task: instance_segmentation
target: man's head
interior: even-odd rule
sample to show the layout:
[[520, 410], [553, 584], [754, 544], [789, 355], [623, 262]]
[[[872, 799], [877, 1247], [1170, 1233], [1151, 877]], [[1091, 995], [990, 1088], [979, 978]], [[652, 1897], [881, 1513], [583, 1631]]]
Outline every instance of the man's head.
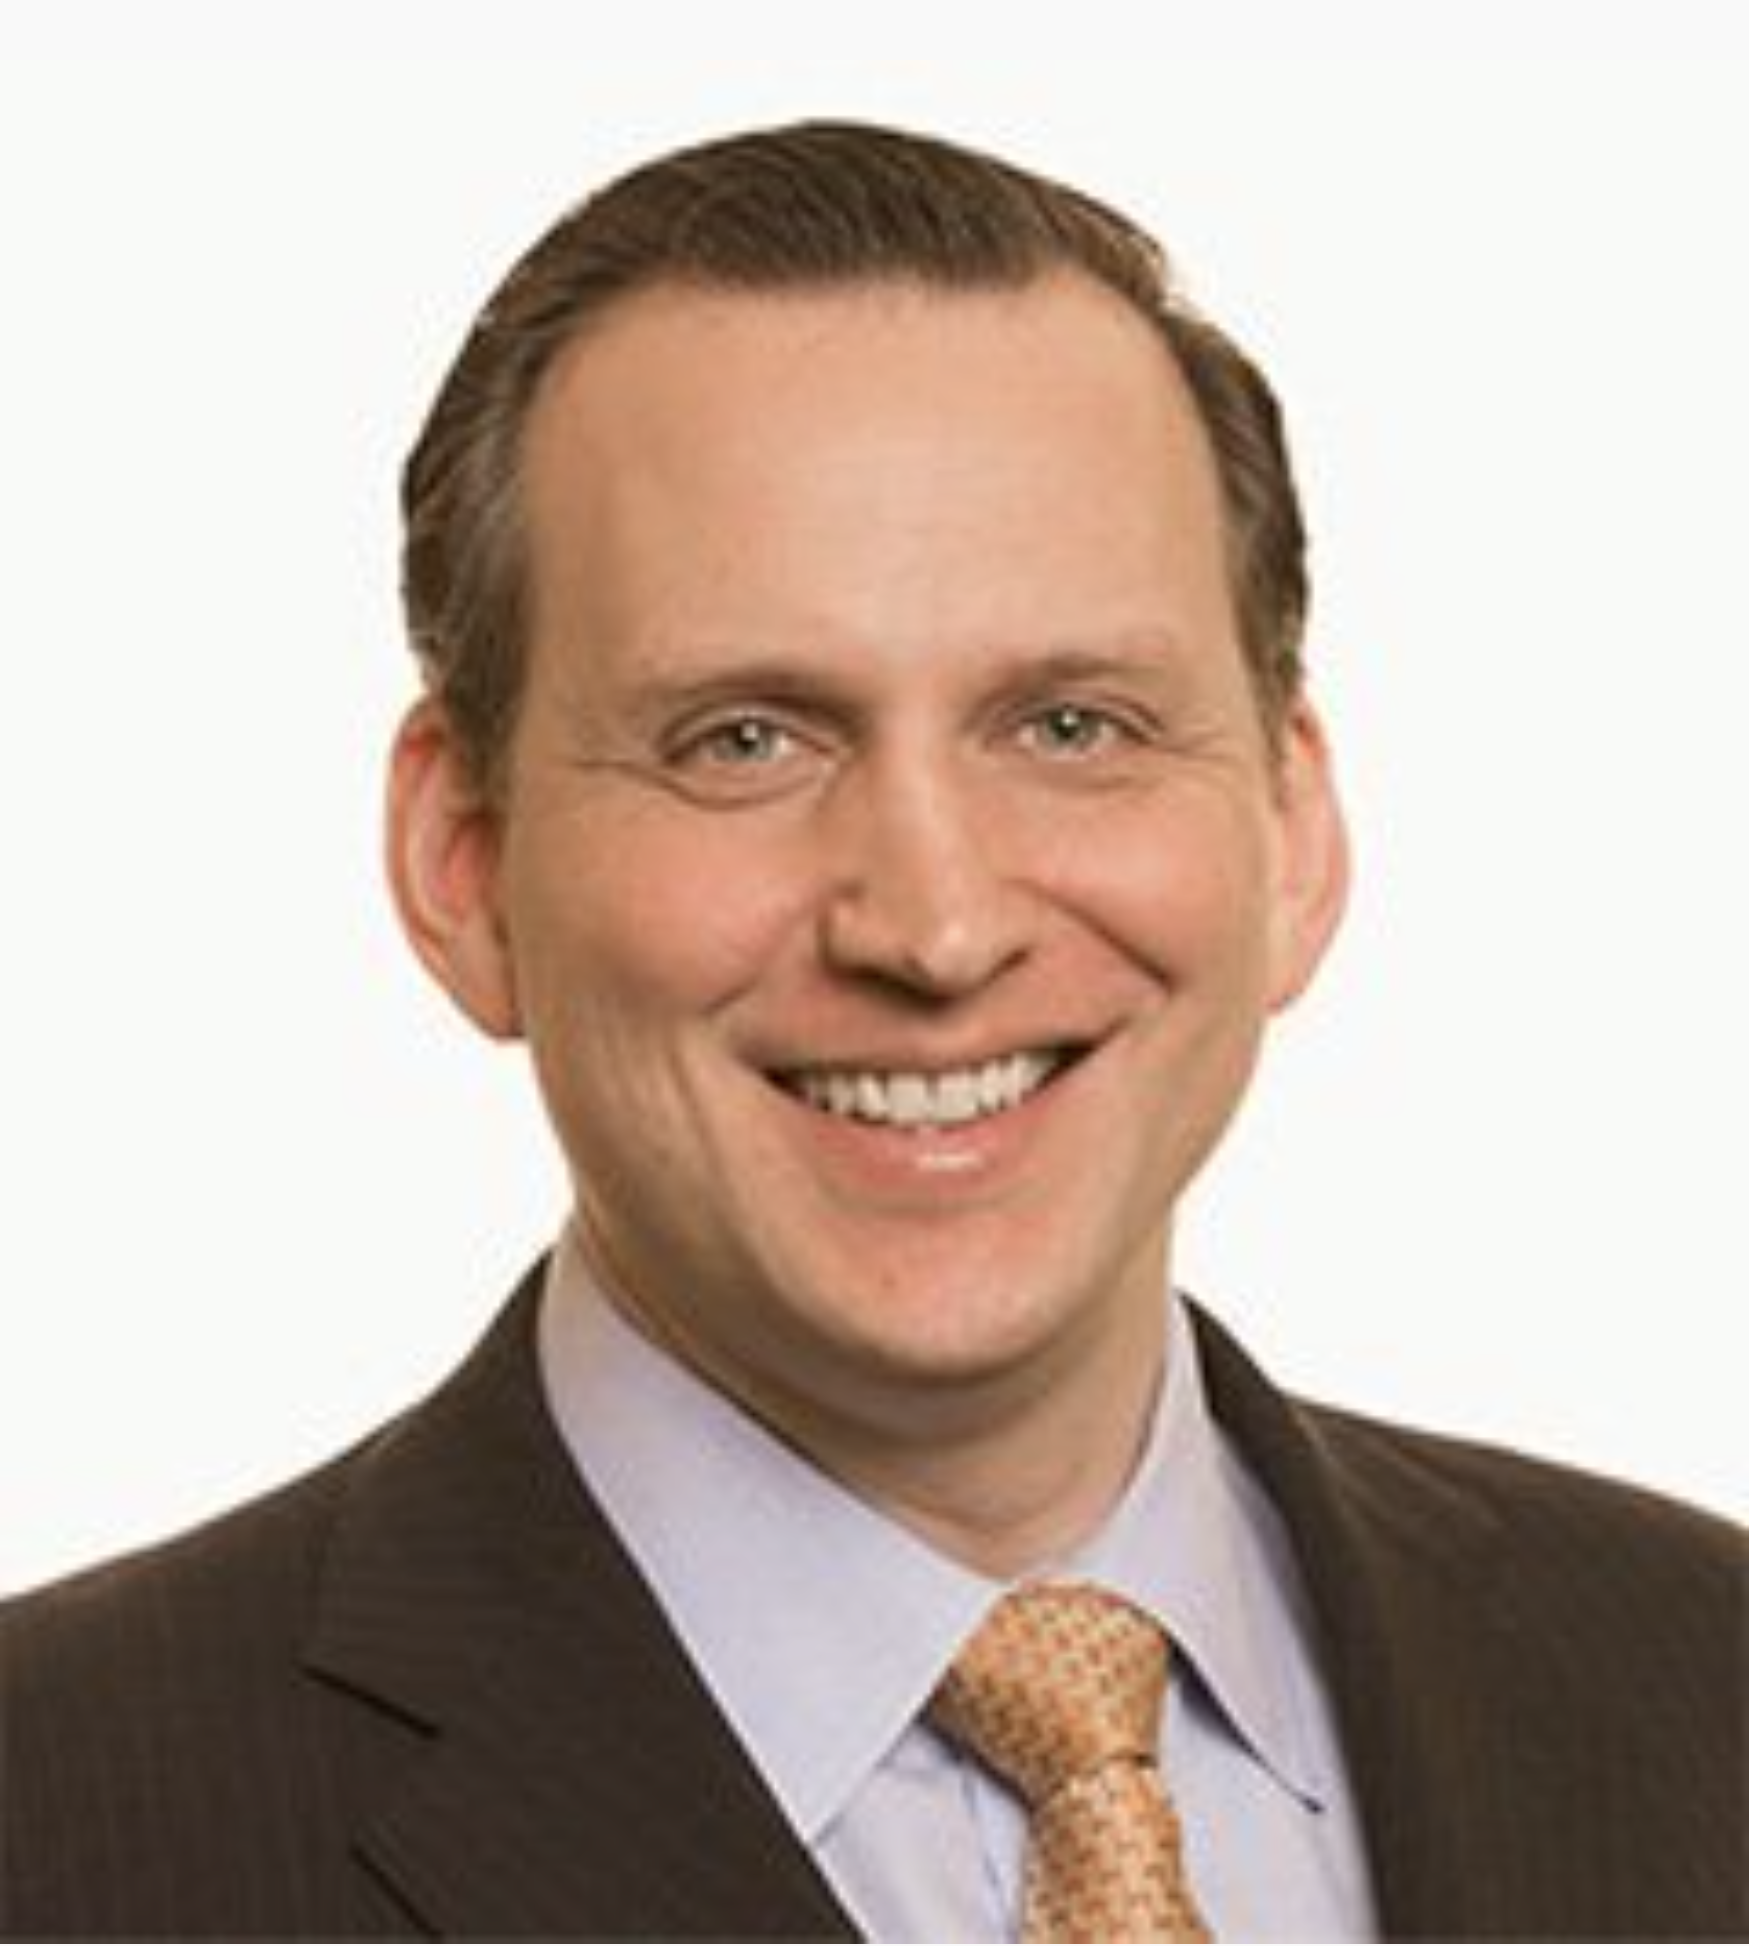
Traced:
[[[1047, 1401], [1056, 1416], [1032, 1451], [1047, 1466], [1104, 1423], [1133, 1427], [1156, 1368], [1173, 1210], [1243, 1094], [1267, 1018], [1309, 980], [1342, 904], [1344, 846], [1320, 730], [1298, 687], [1299, 537], [1266, 393], [1234, 380], [1247, 463], [1217, 464], [1210, 411], [1155, 309], [1055, 247], [1051, 212], [1139, 279], [1151, 259], [1117, 220], [981, 162], [865, 132], [818, 130], [710, 150], [616, 192], [641, 212], [613, 263], [678, 252], [697, 268], [621, 289], [582, 324], [557, 258], [499, 304], [527, 339], [548, 289], [552, 339], [519, 411], [479, 404], [469, 365], [503, 366], [475, 342], [414, 468], [415, 578], [451, 632], [425, 636], [435, 694], [412, 713], [396, 748], [391, 853], [404, 920], [425, 962], [486, 1032], [527, 1039], [576, 1184], [580, 1229], [601, 1279], [696, 1366], [821, 1456], [959, 1446]], [[780, 181], [819, 263], [841, 229], [849, 273], [748, 281], [722, 270], [782, 237]], [[944, 262], [1011, 265], [955, 280], [865, 267], [892, 202]], [[457, 426], [498, 420], [502, 447], [474, 482]], [[1030, 256], [975, 213], [998, 190]], [[1199, 325], [1194, 340], [1224, 374], [1245, 369]], [[428, 592], [496, 585], [493, 601]]]
[[1124, 217], [1081, 193], [982, 154], [925, 137], [858, 124], [814, 123], [727, 138], [663, 158], [622, 177], [566, 216], [516, 264], [485, 307], [438, 397], [404, 474], [404, 588], [410, 632], [431, 690], [442, 700], [483, 781], [498, 784], [521, 694], [527, 639], [528, 568], [520, 470], [527, 421], [552, 366], [574, 339], [627, 299], [660, 287], [777, 293], [909, 284], [948, 293], [1018, 288], [1073, 271], [1113, 291], [1159, 334], [1194, 397], [1219, 477], [1234, 608], [1259, 706], [1272, 733], [1299, 690], [1307, 594], [1303, 526], [1276, 404], [1267, 382], [1233, 342], [1186, 302], [1158, 243]]

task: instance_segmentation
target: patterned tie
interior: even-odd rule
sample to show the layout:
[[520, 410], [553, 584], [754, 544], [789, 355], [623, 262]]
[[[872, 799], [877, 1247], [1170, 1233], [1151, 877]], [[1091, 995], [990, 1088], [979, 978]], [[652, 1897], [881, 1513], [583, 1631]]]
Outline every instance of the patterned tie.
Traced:
[[1022, 1939], [1029, 1941], [1205, 1941], [1212, 1938], [1190, 1892], [1183, 1865], [1180, 1826], [1158, 1773], [1157, 1753], [1168, 1656], [1167, 1638], [1149, 1618], [1113, 1594], [1088, 1585], [1036, 1584], [1005, 1596], [956, 1659], [931, 1703], [931, 1722], [978, 1757], [1022, 1795], [1030, 1811]]

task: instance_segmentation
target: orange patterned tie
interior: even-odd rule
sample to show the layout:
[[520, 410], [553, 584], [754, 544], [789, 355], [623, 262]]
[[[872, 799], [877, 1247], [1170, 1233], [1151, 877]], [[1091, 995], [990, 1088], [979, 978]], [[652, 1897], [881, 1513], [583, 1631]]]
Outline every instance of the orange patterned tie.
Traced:
[[1031, 1811], [1022, 1938], [1028, 1941], [1205, 1941], [1211, 1938], [1185, 1877], [1180, 1826], [1158, 1772], [1157, 1753], [1168, 1656], [1167, 1638], [1151, 1619], [1115, 1595], [1088, 1585], [1036, 1584], [1005, 1596], [961, 1652], [933, 1698], [930, 1715], [937, 1728], [967, 1747], [1020, 1793]]

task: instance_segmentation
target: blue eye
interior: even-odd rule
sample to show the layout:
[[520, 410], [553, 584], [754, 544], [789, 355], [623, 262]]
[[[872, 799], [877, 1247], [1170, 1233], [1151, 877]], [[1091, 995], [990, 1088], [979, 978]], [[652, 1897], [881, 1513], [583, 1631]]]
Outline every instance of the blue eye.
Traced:
[[785, 729], [763, 717], [745, 714], [718, 725], [699, 736], [693, 747], [697, 755], [708, 762], [734, 767], [754, 767], [771, 764], [789, 753], [793, 746], [793, 739]]
[[1120, 725], [1106, 711], [1074, 703], [1061, 703], [1042, 710], [1028, 720], [1023, 733], [1027, 742], [1042, 755], [1049, 757], [1078, 757], [1095, 753], [1105, 748], [1122, 733]]
[[730, 806], [753, 805], [789, 795], [819, 776], [830, 755], [816, 732], [755, 706], [724, 710], [678, 729], [664, 744], [662, 759], [665, 774], [679, 792], [703, 804]]

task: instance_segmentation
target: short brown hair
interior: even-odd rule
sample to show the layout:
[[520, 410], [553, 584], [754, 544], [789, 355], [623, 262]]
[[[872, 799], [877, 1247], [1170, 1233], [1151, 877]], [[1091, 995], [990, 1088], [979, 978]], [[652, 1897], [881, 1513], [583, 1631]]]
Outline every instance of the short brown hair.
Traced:
[[410, 636], [430, 690], [441, 700], [481, 783], [498, 784], [514, 725], [525, 669], [526, 567], [518, 493], [521, 438], [541, 381], [580, 328], [616, 301], [660, 285], [771, 292], [901, 280], [947, 289], [1020, 288], [1058, 270], [1079, 271], [1119, 294], [1156, 326], [1187, 381], [1210, 439], [1223, 500], [1231, 583], [1242, 643], [1265, 726], [1274, 734], [1302, 682], [1301, 645], [1308, 597], [1304, 531], [1278, 404], [1265, 378], [1235, 344], [1182, 297], [1160, 244], [1131, 221], [1082, 193], [977, 152], [932, 138], [862, 124], [811, 122], [725, 138], [659, 158], [619, 178], [566, 215], [519, 260], [487, 304], [444, 382], [403, 475], [404, 595]]

